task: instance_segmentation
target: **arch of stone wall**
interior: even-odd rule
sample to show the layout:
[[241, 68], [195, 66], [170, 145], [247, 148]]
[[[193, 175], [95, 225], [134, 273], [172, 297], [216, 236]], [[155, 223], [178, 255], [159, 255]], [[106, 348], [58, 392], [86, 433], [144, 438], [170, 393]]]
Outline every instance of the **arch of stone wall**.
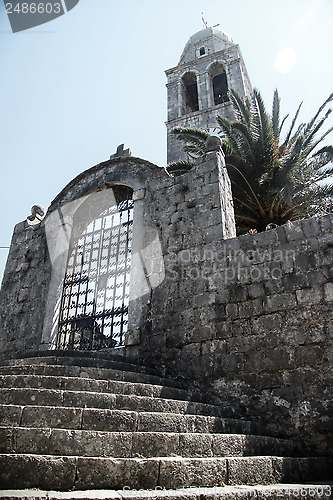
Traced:
[[63, 205], [76, 200], [93, 192], [104, 189], [110, 184], [115, 183], [124, 184], [132, 187], [134, 191], [149, 187], [149, 182], [156, 178], [156, 173], [162, 170], [158, 166], [140, 158], [130, 157], [118, 157], [101, 163], [85, 171], [72, 180], [57, 196], [52, 202], [47, 212], [48, 215], [53, 212]]
[[215, 70], [214, 72], [214, 67], [220, 67], [226, 74], [226, 71], [227, 65], [219, 60], [216, 60], [212, 62], [207, 66], [206, 72], [212, 77], [212, 76], [216, 76], [216, 74], [218, 74]]
[[[65, 187], [50, 205], [44, 222], [48, 248], [52, 267], [41, 345], [41, 349], [47, 349], [55, 347], [58, 330], [58, 320], [63, 282], [65, 275], [72, 237], [76, 232], [75, 227], [83, 217], [84, 224], [91, 219], [112, 200], [113, 192], [111, 188], [116, 185], [126, 185], [133, 189], [134, 211], [130, 289], [129, 322], [125, 343], [131, 344], [131, 338], [136, 336], [141, 323], [145, 321], [145, 307], [149, 299], [152, 283], [157, 283], [163, 279], [163, 264], [156, 267], [161, 270], [160, 276], [155, 276], [150, 280], [149, 270], [154, 264], [154, 259], [163, 262], [160, 243], [157, 230], [151, 216], [153, 210], [150, 199], [151, 185], [165, 171], [150, 163], [137, 158], [127, 157], [115, 158], [91, 168], [78, 176]], [[88, 204], [90, 213], [86, 213], [85, 208]]]

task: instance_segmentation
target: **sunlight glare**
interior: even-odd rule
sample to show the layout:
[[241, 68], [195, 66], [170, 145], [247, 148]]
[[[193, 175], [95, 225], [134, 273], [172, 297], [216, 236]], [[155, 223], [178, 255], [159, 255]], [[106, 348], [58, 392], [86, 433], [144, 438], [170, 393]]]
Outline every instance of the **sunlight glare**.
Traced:
[[297, 59], [297, 54], [295, 50], [293, 48], [289, 47], [285, 47], [278, 53], [273, 65], [275, 69], [281, 73], [285, 74], [291, 71], [295, 64]]

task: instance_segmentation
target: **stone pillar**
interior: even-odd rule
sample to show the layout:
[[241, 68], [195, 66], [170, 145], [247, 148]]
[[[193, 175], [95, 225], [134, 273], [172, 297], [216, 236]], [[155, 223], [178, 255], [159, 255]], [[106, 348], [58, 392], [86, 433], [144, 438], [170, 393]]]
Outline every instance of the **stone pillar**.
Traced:
[[198, 207], [195, 214], [187, 208], [195, 208], [188, 204], [183, 209], [182, 220], [187, 220], [187, 229], [186, 233], [191, 245], [198, 246], [201, 242], [218, 241], [236, 237], [236, 229], [231, 188], [231, 184], [226, 168], [224, 155], [222, 149], [222, 142], [220, 138], [216, 136], [210, 136], [206, 142], [206, 154], [197, 160], [194, 168], [182, 177], [185, 182], [185, 176], [188, 183], [188, 189], [186, 198]]
[[199, 98], [199, 110], [206, 109], [210, 106], [208, 101], [209, 97], [209, 93], [207, 91], [207, 74], [205, 73], [197, 74], [198, 100]]

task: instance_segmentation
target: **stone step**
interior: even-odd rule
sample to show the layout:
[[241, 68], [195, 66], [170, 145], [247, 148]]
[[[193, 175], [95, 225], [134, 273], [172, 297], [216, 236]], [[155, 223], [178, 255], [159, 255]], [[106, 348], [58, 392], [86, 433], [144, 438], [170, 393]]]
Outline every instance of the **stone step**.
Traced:
[[37, 488], [50, 490], [111, 489], [115, 490], [132, 489], [154, 489], [158, 487], [169, 489], [197, 487], [214, 487], [223, 485], [262, 484], [287, 483], [303, 481], [319, 481], [329, 476], [332, 469], [332, 462], [325, 458], [261, 457], [190, 458], [171, 457], [141, 459], [137, 458], [121, 458], [79, 457], [18, 454], [0, 454], [0, 488], [5, 489]]
[[178, 382], [152, 375], [121, 370], [102, 368], [63, 365], [59, 364], [27, 364], [19, 365], [12, 365], [0, 366], [0, 375], [34, 375], [57, 376], [72, 377], [89, 378], [99, 380], [114, 380], [137, 383], [152, 384], [183, 389], [182, 385]]
[[122, 410], [117, 410], [71, 407], [4, 405], [0, 405], [0, 426], [46, 427], [51, 428], [60, 428], [78, 430], [90, 430], [116, 432], [150, 432], [214, 433], [259, 434], [260, 428], [257, 423], [238, 419], [230, 419], [206, 416], [155, 412], [141, 412]]
[[21, 375], [0, 375], [0, 387], [5, 388], [33, 388], [54, 389], [76, 391], [82, 391], [132, 395], [164, 398], [171, 399], [187, 400], [191, 399], [191, 395], [185, 390], [158, 385], [131, 382], [108, 380], [101, 379], [97, 380], [89, 378], [56, 376], [36, 375], [19, 374]]
[[118, 409], [136, 411], [163, 412], [189, 414], [198, 414], [216, 416], [224, 416], [222, 407], [198, 402], [159, 398], [154, 397], [91, 392], [47, 389], [13, 388], [0, 388], [0, 404], [11, 405], [58, 406], [89, 408]]
[[[11, 360], [5, 360], [5, 363], [13, 364], [17, 361], [21, 364], [24, 359], [53, 359], [62, 364], [66, 364], [66, 363], [79, 365], [87, 360], [93, 363], [93, 366], [97, 367], [105, 362], [112, 363], [119, 366], [118, 369], [155, 375], [159, 375], [158, 371], [154, 368], [137, 363], [135, 360], [128, 358], [123, 355], [116, 355], [122, 350], [118, 349], [111, 350], [100, 350], [96, 351], [84, 350], [49, 350], [33, 351], [22, 353], [17, 353], [12, 356]], [[77, 358], [76, 362], [72, 361]]]
[[22, 352], [18, 352], [12, 355], [12, 359], [22, 359], [30, 357], [43, 357], [47, 356], [64, 357], [85, 357], [97, 359], [108, 359], [118, 361], [123, 361], [140, 366], [142, 366], [137, 361], [132, 358], [126, 357], [122, 348], [117, 348], [113, 349], [87, 350], [71, 349], [73, 350], [67, 349], [66, 350], [60, 349], [48, 349], [34, 350]]
[[292, 456], [294, 452], [293, 446], [290, 441], [263, 436], [256, 436], [236, 434], [175, 433], [155, 432], [114, 432], [41, 428], [15, 427], [0, 427], [0, 453], [5, 453], [76, 456], [132, 458], [138, 457], [142, 458], [178, 456], [191, 458], [265, 455], [270, 454], [286, 456]]
[[281, 499], [326, 500], [332, 499], [333, 483], [329, 481], [325, 482], [309, 484], [282, 484], [247, 486], [218, 486], [210, 488], [202, 488], [193, 487], [174, 490], [165, 490], [159, 487], [152, 490], [86, 490], [67, 492], [63, 492], [36, 490], [12, 490], [0, 491], [0, 498], [3, 500], [15, 500], [19, 499], [30, 500], [136, 500], [147, 499], [156, 500], [168, 498], [170, 500], [230, 500], [263, 499], [277, 500]]
[[147, 375], [160, 376], [156, 370], [147, 368], [141, 365], [136, 365], [122, 361], [117, 361], [110, 359], [86, 357], [72, 356], [37, 356], [35, 357], [30, 357], [17, 359], [13, 359], [6, 361], [2, 361], [1, 364], [5, 366], [20, 366], [34, 364], [47, 364], [56, 365], [54, 364], [73, 366], [90, 367], [99, 368], [112, 369], [137, 373], [141, 373]]

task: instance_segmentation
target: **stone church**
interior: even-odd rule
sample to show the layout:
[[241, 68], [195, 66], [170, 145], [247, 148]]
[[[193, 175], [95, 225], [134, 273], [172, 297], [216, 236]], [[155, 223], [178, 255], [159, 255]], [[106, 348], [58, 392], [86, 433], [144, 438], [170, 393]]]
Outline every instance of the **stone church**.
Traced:
[[[136, 157], [121, 145], [109, 159], [81, 173], [60, 192], [46, 211], [36, 204], [27, 219], [15, 226], [1, 290], [0, 360], [0, 498], [59, 499], [161, 498], [195, 499], [284, 497], [330, 498], [333, 483], [332, 322], [333, 280], [333, 215], [302, 220], [254, 235], [236, 236], [231, 187], [219, 137], [208, 138], [205, 153], [190, 171], [173, 179], [163, 168]], [[215, 135], [216, 116], [233, 117], [227, 90], [236, 89], [241, 96], [251, 95], [251, 83], [238, 45], [221, 28], [203, 28], [188, 40], [177, 66], [167, 70], [167, 100], [168, 162], [182, 158], [183, 153], [170, 131], [177, 126], [201, 127]]]

